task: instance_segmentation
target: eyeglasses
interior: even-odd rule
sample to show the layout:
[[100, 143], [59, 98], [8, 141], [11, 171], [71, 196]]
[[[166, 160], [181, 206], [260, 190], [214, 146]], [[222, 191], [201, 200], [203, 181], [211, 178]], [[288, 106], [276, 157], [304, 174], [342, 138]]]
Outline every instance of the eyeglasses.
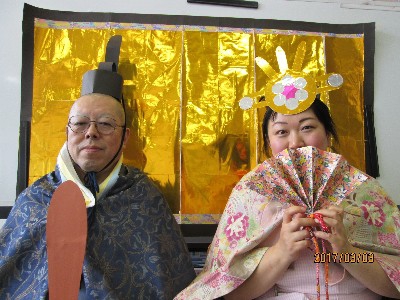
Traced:
[[95, 123], [96, 128], [99, 133], [106, 135], [110, 134], [115, 131], [116, 127], [123, 127], [121, 128], [125, 127], [117, 124], [115, 119], [107, 117], [102, 117], [95, 121], [90, 120], [88, 117], [84, 116], [71, 116], [68, 122], [68, 126], [73, 132], [78, 133], [86, 133], [92, 123]]

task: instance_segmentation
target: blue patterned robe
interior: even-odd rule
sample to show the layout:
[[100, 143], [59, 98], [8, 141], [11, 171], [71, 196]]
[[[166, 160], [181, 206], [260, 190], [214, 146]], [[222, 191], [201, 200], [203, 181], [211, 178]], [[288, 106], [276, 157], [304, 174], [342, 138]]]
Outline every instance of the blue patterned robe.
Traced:
[[[88, 234], [83, 273], [87, 299], [171, 299], [194, 279], [195, 275], [191, 260], [186, 245], [179, 228], [164, 198], [147, 176], [140, 171], [122, 165], [118, 180], [105, 197], [98, 201], [90, 213], [88, 221]], [[48, 273], [46, 241], [46, 230], [47, 212], [53, 192], [61, 184], [60, 171], [56, 170], [41, 178], [20, 194], [9, 216], [0, 233], [0, 299], [46, 299], [48, 292]]]

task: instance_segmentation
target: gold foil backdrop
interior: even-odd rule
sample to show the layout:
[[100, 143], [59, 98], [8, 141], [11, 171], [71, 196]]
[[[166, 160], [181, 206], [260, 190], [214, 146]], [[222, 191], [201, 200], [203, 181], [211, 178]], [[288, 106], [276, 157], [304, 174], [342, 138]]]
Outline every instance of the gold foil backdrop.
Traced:
[[363, 117], [363, 38], [356, 36], [328, 36], [324, 34], [308, 34], [292, 32], [249, 29], [243, 30], [212, 27], [204, 28], [180, 26], [96, 23], [95, 24], [59, 22], [37, 19], [35, 23], [34, 50], [34, 70], [29, 177], [30, 183], [54, 169], [58, 153], [65, 140], [65, 128], [70, 107], [79, 96], [82, 75], [88, 70], [97, 68], [99, 62], [104, 61], [106, 44], [110, 36], [118, 34], [123, 36], [121, 49], [119, 71], [124, 78], [124, 96], [129, 124], [132, 134], [124, 156], [125, 163], [140, 168], [152, 178], [166, 197], [174, 213], [189, 214], [221, 214], [233, 187], [242, 176], [264, 159], [260, 125], [265, 110], [241, 111], [237, 102], [246, 95], [263, 87], [266, 79], [265, 74], [255, 65], [254, 58], [260, 55], [279, 71], [274, 50], [279, 44], [284, 49], [291, 67], [297, 45], [303, 40], [307, 42], [307, 52], [303, 68], [316, 74], [326, 72], [339, 72], [344, 76], [345, 87], [323, 97], [331, 108], [341, 139], [340, 152], [345, 155], [352, 164], [364, 170]]

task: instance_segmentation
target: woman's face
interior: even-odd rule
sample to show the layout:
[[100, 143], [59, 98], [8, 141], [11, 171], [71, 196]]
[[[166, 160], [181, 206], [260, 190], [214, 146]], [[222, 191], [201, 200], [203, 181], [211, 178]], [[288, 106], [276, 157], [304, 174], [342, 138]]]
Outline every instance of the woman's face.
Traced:
[[313, 146], [325, 151], [329, 144], [329, 136], [326, 131], [323, 124], [318, 119], [312, 110], [309, 109], [301, 113], [293, 115], [285, 115], [277, 113], [274, 120], [271, 118], [268, 123], [268, 131], [269, 145], [274, 155], [286, 149], [293, 149], [308, 146]]

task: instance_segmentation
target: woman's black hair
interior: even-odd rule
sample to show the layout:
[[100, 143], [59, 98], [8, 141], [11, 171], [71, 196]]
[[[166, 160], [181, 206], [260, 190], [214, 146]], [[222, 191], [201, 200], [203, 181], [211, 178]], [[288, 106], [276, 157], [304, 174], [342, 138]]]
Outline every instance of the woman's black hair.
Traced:
[[[334, 141], [339, 144], [339, 141], [335, 124], [330, 114], [329, 109], [324, 102], [321, 101], [319, 95], [317, 95], [313, 103], [310, 108], [314, 113], [319, 121], [322, 123], [325, 129], [326, 133], [333, 137]], [[277, 113], [270, 108], [271, 107], [267, 107], [266, 113], [265, 113], [262, 125], [263, 138], [264, 146], [264, 151], [268, 154], [269, 137], [268, 139], [268, 123], [270, 119], [275, 120]]]

